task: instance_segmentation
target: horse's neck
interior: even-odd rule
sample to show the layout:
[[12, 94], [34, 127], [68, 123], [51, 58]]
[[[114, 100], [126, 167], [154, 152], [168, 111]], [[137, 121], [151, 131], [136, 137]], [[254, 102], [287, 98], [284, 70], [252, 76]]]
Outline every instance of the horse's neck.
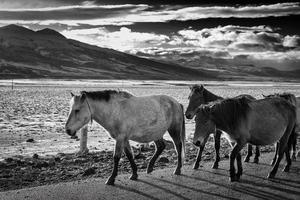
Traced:
[[205, 89], [204, 92], [205, 99], [206, 103], [207, 103], [221, 99], [223, 99], [223, 98], [212, 93]]
[[114, 119], [113, 121], [114, 114], [119, 107], [117, 104], [117, 102], [115, 101], [110, 100], [109, 102], [99, 102], [95, 101], [92, 103], [91, 103], [93, 119], [94, 120], [107, 130], [110, 131], [111, 131], [113, 124]]

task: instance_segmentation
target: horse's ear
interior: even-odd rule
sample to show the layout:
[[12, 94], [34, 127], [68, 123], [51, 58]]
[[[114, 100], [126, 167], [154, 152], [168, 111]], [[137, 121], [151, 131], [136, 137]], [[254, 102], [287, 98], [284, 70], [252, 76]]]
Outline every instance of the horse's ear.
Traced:
[[204, 89], [204, 86], [201, 84], [199, 90], [200, 88], [201, 93]]
[[70, 93], [73, 98], [75, 96], [71, 91]]
[[86, 93], [83, 91], [81, 94], [80, 101], [83, 102], [85, 101], [86, 97]]

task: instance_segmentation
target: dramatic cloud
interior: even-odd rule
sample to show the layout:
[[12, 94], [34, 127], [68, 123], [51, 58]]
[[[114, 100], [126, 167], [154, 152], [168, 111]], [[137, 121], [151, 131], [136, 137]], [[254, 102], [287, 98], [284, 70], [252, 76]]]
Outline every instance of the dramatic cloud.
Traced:
[[98, 5], [91, 1], [87, 1], [77, 5], [73, 5], [65, 6], [37, 8], [4, 8], [0, 9], [0, 15], [1, 23], [5, 23], [6, 20], [10, 22], [21, 23], [37, 23], [46, 24], [59, 23], [69, 25], [78, 25], [82, 24], [97, 25], [120, 25], [120, 26], [132, 24], [139, 22], [165, 22], [173, 20], [181, 21], [194, 20], [208, 18], [228, 18], [232, 17], [241, 18], [256, 18], [273, 16], [274, 17], [300, 14], [300, 7], [298, 3], [281, 3], [268, 5], [235, 7], [231, 6], [185, 6], [181, 5], [173, 6], [169, 5], [153, 6], [144, 4], [104, 5]]
[[230, 59], [242, 54], [247, 55], [254, 59], [297, 59], [300, 38], [297, 36], [284, 36], [276, 32], [269, 27], [265, 26], [246, 27], [229, 25], [227, 26], [199, 30], [185, 29], [171, 35], [167, 35], [142, 32], [135, 32], [125, 27], [121, 27], [118, 31], [108, 31], [105, 27], [89, 29], [68, 30], [61, 32], [67, 37], [103, 47], [111, 48], [146, 57], [169, 58], [181, 57], [186, 59], [197, 58], [200, 56], [208, 56], [214, 58], [223, 58]]
[[151, 33], [134, 32], [129, 29], [125, 27], [121, 27], [119, 31], [111, 32], [104, 28], [100, 28], [72, 30], [67, 30], [62, 32], [66, 37], [78, 40], [95, 45], [105, 47], [112, 48], [123, 51], [128, 51], [134, 49], [144, 48], [150, 46], [158, 46], [166, 42], [169, 38], [168, 36]]

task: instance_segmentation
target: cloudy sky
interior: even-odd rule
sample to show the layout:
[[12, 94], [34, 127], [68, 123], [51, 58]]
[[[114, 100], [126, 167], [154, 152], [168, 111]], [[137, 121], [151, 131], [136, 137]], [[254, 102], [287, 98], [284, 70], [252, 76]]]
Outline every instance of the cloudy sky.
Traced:
[[[36, 30], [44, 28], [50, 28], [55, 29], [67, 37], [98, 46], [111, 48], [140, 56], [165, 59], [169, 59], [176, 55], [186, 59], [204, 56], [227, 59], [245, 58], [253, 60], [270, 60], [281, 64], [290, 63], [300, 63], [300, 30], [299, 26], [300, 16], [300, 4], [292, 1], [269, 0], [265, 2], [253, 0], [238, 4], [234, 1], [217, 1], [211, 0], [209, 4], [199, 4], [200, 0], [184, 0], [180, 1], [162, 0], [53, 0], [0, 0], [0, 26], [15, 23]], [[291, 66], [294, 70], [298, 64]]]

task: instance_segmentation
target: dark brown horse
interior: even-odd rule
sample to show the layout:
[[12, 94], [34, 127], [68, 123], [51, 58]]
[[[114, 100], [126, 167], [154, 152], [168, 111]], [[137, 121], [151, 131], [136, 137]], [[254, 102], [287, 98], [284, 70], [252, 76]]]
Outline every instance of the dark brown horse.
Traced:
[[[240, 98], [234, 98], [222, 100], [197, 108], [196, 121], [196, 128], [193, 141], [194, 144], [198, 143], [203, 144], [206, 137], [217, 129], [225, 131], [236, 143], [230, 155], [230, 181], [238, 181], [242, 173], [242, 166], [240, 150], [248, 143], [255, 145], [268, 145], [279, 141], [279, 147], [276, 162], [268, 176], [268, 178], [274, 178], [284, 153], [286, 154], [287, 162], [284, 171], [289, 171], [290, 166], [291, 164], [290, 153], [287, 147], [288, 141], [296, 122], [296, 109], [294, 105], [282, 98], [275, 97], [252, 101], [244, 97]], [[236, 174], [234, 163], [236, 159], [238, 169]]]
[[[299, 116], [298, 118], [297, 116], [296, 125], [293, 130], [289, 139], [288, 144], [289, 151], [293, 150], [292, 157], [293, 160], [296, 160], [296, 151], [297, 137], [296, 128], [298, 124], [299, 118], [298, 120]], [[279, 97], [284, 99], [288, 101], [296, 107], [296, 108], [298, 112], [298, 108], [299, 109], [297, 105], [297, 99], [293, 94], [287, 93], [274, 93], [276, 94], [266, 95], [267, 96], [263, 95], [265, 98], [270, 98]], [[276, 160], [276, 158], [278, 154], [279, 147], [278, 142], [276, 145], [274, 157], [272, 161], [271, 165], [274, 165]], [[298, 114], [297, 115], [298, 117]]]
[[[207, 104], [214, 101], [223, 99], [223, 98], [214, 94], [203, 87], [203, 85], [194, 85], [190, 87], [189, 102], [187, 109], [185, 113], [187, 119], [192, 119], [195, 115], [195, 113], [197, 109], [200, 105]], [[215, 150], [216, 154], [215, 161], [212, 167], [212, 168], [216, 169], [218, 168], [218, 164], [220, 160], [219, 152], [220, 146], [220, 139], [222, 132], [221, 130], [217, 129], [214, 133], [215, 146]], [[199, 148], [197, 156], [196, 161], [193, 168], [195, 169], [199, 168], [199, 164], [201, 160], [202, 153], [206, 143], [208, 136], [205, 141], [202, 145], [199, 146]], [[245, 159], [245, 163], [246, 161], [247, 163], [252, 155], [252, 146], [248, 144], [248, 153]], [[259, 148], [260, 147], [256, 146], [256, 152], [254, 160], [254, 163], [258, 163], [260, 153]], [[241, 95], [236, 97], [238, 98], [242, 96], [246, 97], [250, 100], [255, 100], [255, 98], [249, 95]]]

